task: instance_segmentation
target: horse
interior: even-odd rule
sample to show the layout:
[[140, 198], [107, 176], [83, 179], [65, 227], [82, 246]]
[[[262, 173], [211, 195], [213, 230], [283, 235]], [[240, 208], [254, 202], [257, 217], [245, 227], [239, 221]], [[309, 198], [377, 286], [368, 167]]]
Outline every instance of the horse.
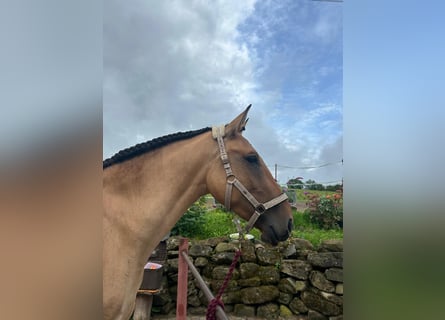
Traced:
[[104, 320], [128, 320], [133, 312], [137, 291], [143, 279], [143, 268], [148, 258], [159, 242], [172, 228], [191, 204], [201, 196], [210, 193], [216, 200], [232, 210], [241, 218], [248, 221], [246, 231], [255, 226], [261, 231], [261, 240], [274, 246], [289, 237], [293, 225], [291, 209], [286, 197], [258, 153], [242, 135], [246, 125], [249, 106], [227, 125], [167, 135], [126, 149], [103, 161], [103, 304]]

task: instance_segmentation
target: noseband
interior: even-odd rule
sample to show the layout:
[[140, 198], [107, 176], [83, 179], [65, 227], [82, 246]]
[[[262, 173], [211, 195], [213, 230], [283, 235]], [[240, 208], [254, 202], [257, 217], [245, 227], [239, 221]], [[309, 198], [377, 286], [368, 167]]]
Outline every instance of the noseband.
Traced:
[[212, 128], [212, 137], [217, 140], [221, 158], [226, 174], [225, 206], [227, 210], [230, 210], [230, 205], [233, 185], [235, 186], [246, 199], [251, 203], [254, 208], [254, 211], [246, 226], [245, 231], [247, 233], [251, 230], [258, 219], [261, 215], [271, 208], [278, 205], [287, 199], [288, 199], [287, 195], [283, 193], [269, 201], [264, 203], [260, 203], [245, 187], [234, 175], [231, 168], [229, 159], [225, 149], [223, 138], [225, 134], [225, 125]]

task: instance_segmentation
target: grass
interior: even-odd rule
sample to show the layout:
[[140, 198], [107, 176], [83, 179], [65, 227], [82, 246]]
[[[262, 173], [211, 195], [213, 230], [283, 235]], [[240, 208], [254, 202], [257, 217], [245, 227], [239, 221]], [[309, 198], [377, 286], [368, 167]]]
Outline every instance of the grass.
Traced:
[[294, 225], [294, 229], [292, 232], [292, 236], [295, 237], [305, 239], [311, 242], [315, 247], [319, 247], [319, 246], [323, 240], [332, 239], [343, 239], [343, 230], [341, 229], [324, 230], [317, 227], [310, 223], [304, 214], [294, 209], [293, 209]]
[[[235, 225], [232, 221], [234, 217], [233, 214], [225, 212], [221, 209], [213, 209], [204, 214], [203, 228], [201, 228], [199, 234], [197, 234], [192, 238], [201, 239], [224, 236], [237, 232]], [[322, 230], [313, 225], [306, 219], [302, 212], [299, 212], [293, 209], [294, 223], [294, 229], [291, 236], [308, 240], [317, 248], [323, 240], [330, 239], [339, 239], [343, 238], [343, 230]], [[256, 239], [260, 239], [260, 233], [257, 229], [253, 229], [250, 233], [254, 235]], [[242, 225], [246, 224], [242, 221]]]
[[232, 221], [233, 215], [224, 211], [221, 209], [215, 209], [207, 212], [204, 216], [204, 220], [205, 220], [202, 234], [196, 236], [200, 239], [205, 239], [207, 238], [225, 236], [237, 232], [235, 225]]

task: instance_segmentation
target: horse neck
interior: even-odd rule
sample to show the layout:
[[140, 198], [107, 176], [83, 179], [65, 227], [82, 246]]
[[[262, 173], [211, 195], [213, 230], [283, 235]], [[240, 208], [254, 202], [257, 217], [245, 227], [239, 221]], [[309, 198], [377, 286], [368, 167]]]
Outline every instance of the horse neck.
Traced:
[[209, 160], [218, 155], [216, 147], [208, 132], [195, 137], [168, 145], [121, 164], [120, 172], [113, 180], [118, 185], [113, 188], [117, 190], [124, 190], [124, 194], [120, 194], [125, 200], [120, 203], [120, 211], [125, 212], [125, 216], [121, 220], [121, 226], [129, 232], [150, 252], [175, 224], [191, 204], [201, 196], [207, 193], [206, 178]]

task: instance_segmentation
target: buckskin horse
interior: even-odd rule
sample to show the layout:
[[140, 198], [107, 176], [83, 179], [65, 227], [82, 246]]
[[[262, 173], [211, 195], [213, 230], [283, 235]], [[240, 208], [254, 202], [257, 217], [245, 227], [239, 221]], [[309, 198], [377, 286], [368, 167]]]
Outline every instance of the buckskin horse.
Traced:
[[209, 193], [243, 219], [248, 221], [246, 231], [254, 226], [262, 232], [261, 239], [273, 245], [288, 238], [293, 225], [290, 205], [262, 159], [252, 146], [242, 135], [246, 125], [250, 104], [247, 109], [227, 125], [173, 134], [152, 140], [121, 151], [103, 162], [103, 305], [104, 319], [111, 320], [129, 319], [133, 310], [138, 289], [142, 281], [144, 265], [151, 253], [162, 238], [175, 224], [187, 209], [192, 204], [201, 196]]

